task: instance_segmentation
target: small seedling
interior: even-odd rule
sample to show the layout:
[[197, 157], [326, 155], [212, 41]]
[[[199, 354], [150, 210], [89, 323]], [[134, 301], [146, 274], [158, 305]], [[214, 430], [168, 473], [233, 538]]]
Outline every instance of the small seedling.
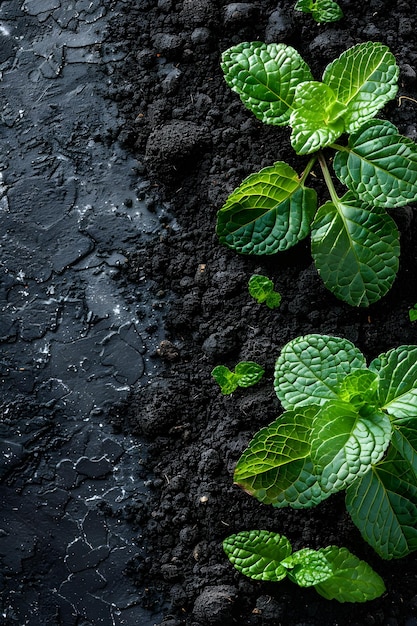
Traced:
[[[247, 177], [229, 197], [218, 213], [217, 233], [222, 243], [242, 254], [268, 255], [286, 250], [311, 234], [312, 257], [325, 286], [337, 297], [353, 306], [366, 306], [378, 300], [390, 290], [398, 271], [400, 250], [398, 229], [386, 210], [417, 201], [417, 145], [399, 132], [389, 121], [372, 118], [397, 94], [399, 69], [391, 52], [381, 43], [367, 42], [351, 47], [326, 67], [321, 82], [315, 81], [308, 66], [296, 50], [285, 44], [253, 42], [234, 46], [223, 53], [222, 66], [227, 84], [239, 94], [244, 104], [265, 124], [292, 127], [291, 143], [297, 155], [312, 155], [301, 175], [282, 160]], [[318, 162], [330, 194], [330, 200], [318, 208], [316, 191], [304, 184]], [[333, 169], [336, 176], [349, 190], [341, 196], [337, 193], [324, 151], [330, 148], [334, 150]], [[336, 143], [341, 136], [347, 137], [347, 142]]]
[[409, 310], [409, 318], [411, 322], [417, 321], [417, 303], [410, 309]]
[[417, 346], [405, 345], [392, 349], [376, 358], [367, 366], [363, 354], [347, 339], [323, 335], [312, 334], [292, 340], [285, 346], [276, 362], [274, 388], [286, 412], [271, 424], [257, 433], [236, 464], [234, 482], [262, 502], [278, 508], [289, 506], [297, 509], [315, 506], [336, 492], [346, 489], [346, 508], [364, 538], [383, 559], [401, 558], [417, 549]]
[[280, 307], [281, 302], [281, 295], [274, 290], [274, 285], [272, 281], [263, 275], [254, 274], [251, 277], [248, 284], [249, 294], [260, 304], [265, 303], [268, 308], [273, 309]]
[[222, 365], [216, 366], [212, 371], [212, 375], [221, 388], [221, 392], [225, 395], [228, 395], [232, 393], [239, 387], [246, 388], [254, 385], [261, 379], [264, 374], [264, 369], [255, 362], [245, 361], [237, 364], [234, 372], [227, 367]]
[[318, 23], [328, 23], [337, 21], [343, 18], [343, 12], [338, 3], [333, 0], [298, 0], [294, 8], [298, 11], [311, 14], [312, 18]]
[[301, 587], [314, 587], [319, 594], [330, 600], [335, 599], [341, 602], [363, 602], [377, 598], [385, 592], [385, 586], [383, 580], [365, 561], [361, 560], [344, 548], [332, 546], [315, 550], [306, 548], [293, 552], [291, 545], [287, 538], [276, 533], [263, 530], [248, 530], [229, 536], [223, 541], [223, 548], [230, 561], [239, 572], [255, 580], [278, 582], [287, 577]]

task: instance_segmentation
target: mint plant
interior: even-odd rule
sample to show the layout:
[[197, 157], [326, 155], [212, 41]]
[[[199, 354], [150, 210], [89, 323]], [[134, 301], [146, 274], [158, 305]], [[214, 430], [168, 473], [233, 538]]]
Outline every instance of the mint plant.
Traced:
[[274, 290], [274, 285], [272, 281], [263, 275], [253, 274], [249, 280], [248, 289], [251, 296], [260, 304], [265, 303], [268, 308], [273, 309], [278, 308], [281, 303], [281, 295]]
[[[400, 249], [398, 229], [386, 209], [398, 207], [417, 200], [417, 145], [399, 132], [391, 122], [373, 118], [397, 94], [399, 69], [393, 55], [384, 44], [371, 42], [361, 43], [347, 50], [325, 68], [321, 82], [314, 80], [309, 67], [296, 50], [285, 44], [245, 43], [230, 48], [222, 54], [222, 67], [227, 84], [238, 94], [246, 107], [265, 124], [291, 127], [291, 143], [297, 155], [312, 155], [300, 175], [289, 164], [279, 161], [247, 177], [229, 197], [218, 213], [216, 229], [220, 242], [242, 254], [269, 255], [289, 248], [311, 234], [312, 257], [325, 286], [338, 298], [353, 306], [367, 306], [383, 297], [392, 286], [398, 270]], [[317, 163], [321, 168], [331, 199], [318, 207], [316, 191], [305, 184]], [[329, 169], [327, 150], [333, 149], [333, 169], [337, 179], [347, 187], [347, 192], [339, 195]]]
[[212, 371], [212, 376], [219, 385], [223, 394], [228, 395], [234, 392], [239, 387], [246, 388], [256, 384], [261, 379], [264, 374], [263, 368], [256, 363], [251, 361], [244, 361], [237, 364], [234, 372], [227, 367], [222, 365], [216, 366]]
[[343, 11], [335, 0], [298, 0], [295, 6], [295, 10], [310, 14], [317, 23], [328, 23], [337, 21], [343, 18]]
[[377, 598], [385, 592], [385, 586], [383, 580], [365, 561], [361, 560], [344, 548], [330, 546], [316, 550], [306, 548], [293, 552], [291, 545], [287, 538], [276, 533], [263, 530], [248, 530], [229, 536], [223, 542], [223, 548], [230, 561], [239, 572], [255, 580], [278, 582], [287, 577], [301, 587], [314, 587], [319, 594], [330, 600], [335, 599], [341, 602], [363, 602]]
[[417, 321], [417, 303], [413, 305], [414, 306], [410, 309], [409, 310], [409, 318], [411, 322]]
[[383, 559], [401, 558], [417, 549], [417, 346], [407, 345], [392, 349], [376, 358], [367, 366], [363, 354], [347, 339], [325, 335], [311, 334], [293, 340], [283, 347], [275, 367], [274, 389], [285, 410], [280, 417], [257, 433], [238, 461], [234, 473], [234, 482], [262, 502], [277, 507], [307, 508], [318, 504], [336, 492], [346, 490], [346, 508], [364, 538]]

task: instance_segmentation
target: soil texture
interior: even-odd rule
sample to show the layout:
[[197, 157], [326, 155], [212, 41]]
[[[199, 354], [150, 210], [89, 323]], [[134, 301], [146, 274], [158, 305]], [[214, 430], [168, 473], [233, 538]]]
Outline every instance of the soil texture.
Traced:
[[[308, 240], [274, 257], [240, 257], [220, 245], [215, 234], [216, 213], [232, 190], [250, 173], [281, 159], [300, 171], [307, 161], [296, 157], [290, 145], [288, 129], [262, 126], [227, 87], [219, 65], [221, 51], [242, 41], [284, 42], [297, 48], [319, 80], [326, 65], [353, 44], [371, 40], [388, 44], [401, 67], [399, 96], [385, 107], [380, 116], [391, 120], [407, 137], [417, 138], [417, 38], [414, 2], [403, 0], [340, 1], [345, 18], [331, 25], [316, 25], [309, 16], [293, 11], [295, 2], [271, 0], [231, 3], [224, 0], [133, 0], [126, 4], [124, 15], [112, 23], [111, 40], [128, 40], [130, 53], [113, 77], [111, 97], [116, 100], [125, 120], [118, 140], [137, 157], [142, 192], [150, 208], [163, 204], [170, 207], [175, 219], [167, 222], [161, 236], [129, 255], [126, 273], [134, 285], [144, 277], [156, 282], [158, 292], [173, 291], [173, 300], [165, 316], [165, 336], [155, 355], [164, 365], [163, 372], [131, 395], [126, 407], [112, 418], [115, 426], [125, 432], [147, 438], [149, 450], [145, 470], [152, 475], [150, 500], [131, 509], [131, 521], [139, 527], [148, 554], [132, 561], [129, 573], [138, 586], [146, 586], [148, 607], [156, 606], [161, 596], [169, 603], [162, 623], [166, 626], [244, 625], [249, 626], [364, 626], [368, 625], [413, 626], [417, 624], [417, 570], [414, 556], [385, 563], [365, 544], [345, 511], [343, 497], [332, 497], [318, 507], [306, 511], [275, 510], [259, 504], [232, 484], [233, 466], [255, 431], [274, 420], [282, 410], [272, 388], [273, 365], [284, 343], [306, 333], [334, 334], [352, 340], [369, 359], [394, 346], [417, 343], [417, 327], [409, 321], [408, 310], [417, 300], [417, 257], [414, 244], [417, 234], [415, 207], [391, 212], [401, 232], [402, 255], [398, 278], [386, 298], [366, 309], [355, 309], [336, 299], [323, 286], [312, 263]], [[377, 601], [348, 607], [322, 599], [311, 589], [301, 590], [285, 581], [276, 585], [253, 582], [235, 572], [222, 551], [221, 541], [229, 534], [251, 528], [262, 528], [285, 534], [296, 548], [342, 545], [369, 562], [384, 579], [388, 591]], [[239, 360], [254, 360], [264, 367], [267, 375], [254, 387], [223, 398], [210, 372], [217, 363], [233, 367]], [[275, 312], [255, 303], [248, 294], [247, 283], [253, 272], [269, 276], [282, 296], [282, 306]], [[324, 194], [318, 176], [317, 191]]]

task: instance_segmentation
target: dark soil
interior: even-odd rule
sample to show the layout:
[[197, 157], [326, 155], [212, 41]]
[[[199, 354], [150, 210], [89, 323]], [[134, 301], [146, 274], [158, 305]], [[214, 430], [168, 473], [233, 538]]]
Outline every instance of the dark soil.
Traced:
[[[283, 159], [300, 172], [305, 162], [293, 156], [287, 129], [262, 126], [226, 86], [219, 65], [220, 52], [244, 40], [282, 41], [297, 48], [318, 79], [329, 62], [353, 44], [369, 40], [384, 42], [391, 48], [401, 68], [399, 96], [381, 112], [407, 136], [416, 139], [417, 87], [417, 32], [414, 25], [415, 5], [412, 1], [356, 0], [340, 1], [346, 18], [332, 25], [316, 25], [309, 16], [293, 12], [294, 1], [263, 0], [239, 3], [216, 0], [133, 0], [126, 5], [125, 18], [114, 23], [111, 38], [130, 41], [130, 55], [113, 79], [113, 94], [126, 120], [120, 138], [138, 159], [148, 206], [170, 205], [175, 219], [167, 223], [162, 236], [129, 257], [128, 277], [134, 283], [144, 276], [156, 281], [158, 291], [172, 291], [175, 297], [165, 318], [166, 337], [156, 356], [165, 362], [164, 374], [132, 395], [127, 410], [113, 417], [115, 425], [126, 432], [147, 437], [150, 446], [146, 470], [155, 476], [149, 503], [131, 511], [132, 520], [141, 528], [148, 557], [131, 563], [131, 576], [139, 586], [147, 585], [149, 606], [161, 596], [170, 603], [164, 626], [190, 625], [374, 625], [417, 625], [417, 570], [413, 556], [398, 561], [384, 562], [365, 544], [345, 512], [343, 496], [332, 497], [318, 507], [306, 511], [276, 510], [259, 504], [232, 484], [233, 466], [255, 431], [272, 421], [282, 410], [272, 388], [273, 365], [283, 345], [296, 336], [314, 332], [340, 335], [354, 342], [369, 359], [394, 346], [417, 343], [417, 327], [409, 322], [408, 310], [417, 300], [417, 260], [413, 243], [417, 236], [417, 222], [412, 208], [392, 212], [401, 232], [401, 268], [393, 288], [383, 300], [367, 309], [355, 309], [334, 298], [323, 286], [312, 263], [307, 240], [290, 251], [274, 257], [241, 257], [219, 245], [215, 232], [216, 214], [230, 192], [250, 173]], [[253, 582], [236, 573], [223, 553], [221, 542], [228, 534], [251, 528], [263, 528], [285, 534], [296, 548], [342, 545], [370, 563], [384, 578], [388, 591], [379, 600], [347, 607], [321, 598], [312, 590], [301, 590], [285, 581], [276, 585]], [[221, 363], [232, 367], [240, 360], [255, 360], [267, 369], [262, 383], [224, 398], [210, 374], [213, 367]], [[282, 306], [275, 312], [257, 304], [248, 296], [247, 281], [255, 271], [269, 276], [282, 296]]]

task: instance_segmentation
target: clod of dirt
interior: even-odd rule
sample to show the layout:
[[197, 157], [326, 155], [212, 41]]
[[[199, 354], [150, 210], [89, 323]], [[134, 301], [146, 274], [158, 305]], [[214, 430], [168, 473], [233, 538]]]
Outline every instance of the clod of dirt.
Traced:
[[154, 130], [150, 135], [147, 142], [145, 156], [149, 171], [155, 176], [166, 183], [185, 172], [187, 168], [209, 144], [209, 136], [206, 130], [196, 123], [179, 120], [173, 120]]
[[232, 623], [232, 611], [237, 595], [237, 589], [231, 585], [207, 586], [197, 598], [194, 604], [193, 615], [201, 624], [213, 626], [226, 626]]

